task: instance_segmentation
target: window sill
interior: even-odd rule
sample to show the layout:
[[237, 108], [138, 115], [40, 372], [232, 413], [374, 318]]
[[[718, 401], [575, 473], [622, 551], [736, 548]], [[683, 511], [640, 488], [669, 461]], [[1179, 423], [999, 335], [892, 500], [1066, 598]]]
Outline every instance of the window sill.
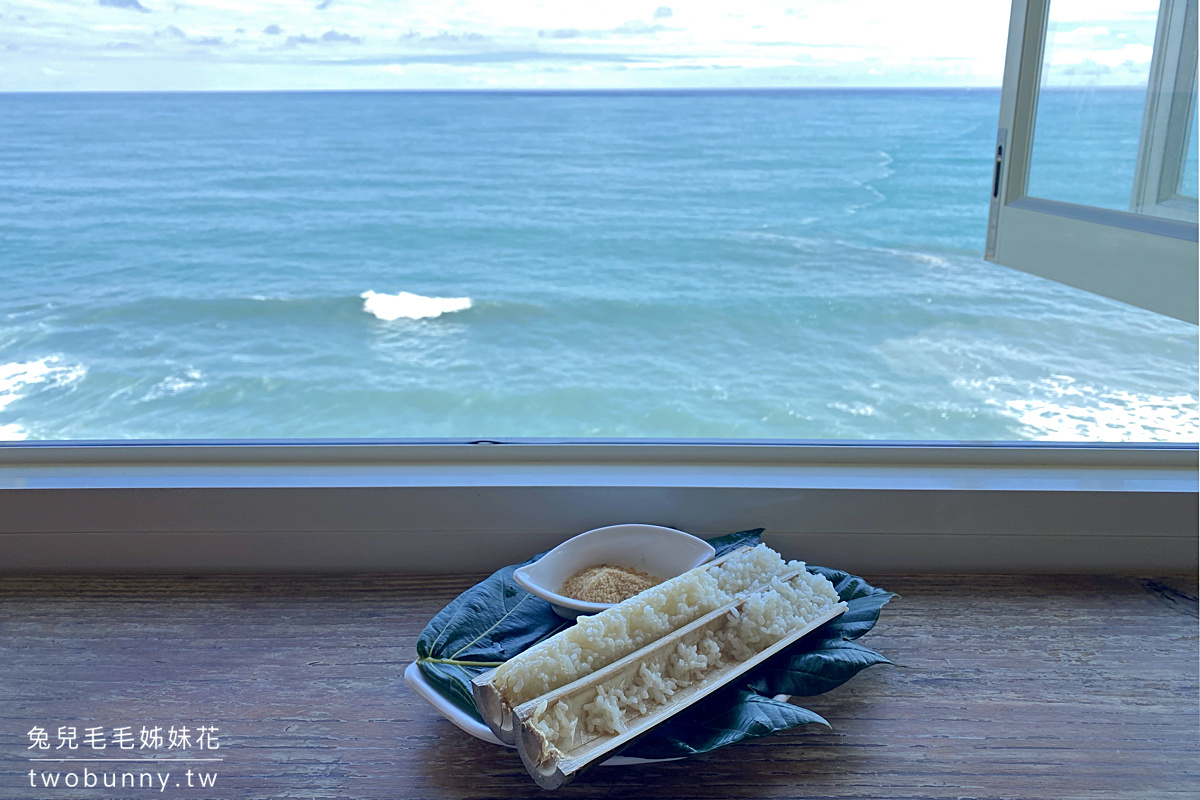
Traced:
[[0, 572], [240, 572], [477, 571], [522, 559], [588, 527], [631, 521], [664, 524], [707, 536], [752, 527], [767, 527], [767, 539], [788, 555], [865, 572], [1191, 571], [1196, 565], [1197, 476], [1195, 446], [1123, 446], [960, 443], [586, 442], [516, 440], [490, 444], [459, 442], [44, 443], [0, 445]]

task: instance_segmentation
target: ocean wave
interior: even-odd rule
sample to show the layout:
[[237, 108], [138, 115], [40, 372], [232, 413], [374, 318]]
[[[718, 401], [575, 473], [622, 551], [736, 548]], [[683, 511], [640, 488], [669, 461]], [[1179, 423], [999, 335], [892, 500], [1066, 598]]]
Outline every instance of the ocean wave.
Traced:
[[937, 267], [951, 267], [951, 262], [944, 257], [920, 251], [878, 246], [858, 245], [848, 242], [838, 241], [844, 246], [908, 259], [919, 263]]
[[0, 424], [0, 441], [21, 441], [28, 438], [28, 432], [20, 426], [15, 424]]
[[827, 404], [829, 408], [854, 416], [871, 417], [877, 414], [876, 408], [870, 404], [859, 401], [849, 402], [835, 401]]
[[189, 368], [183, 376], [170, 376], [151, 387], [142, 400], [142, 402], [146, 402], [171, 397], [193, 388], [199, 388], [206, 385], [199, 370]]
[[54, 387], [67, 387], [82, 379], [86, 373], [86, 368], [81, 365], [62, 364], [62, 358], [56, 355], [28, 362], [16, 362], [0, 365], [0, 411], [21, 397], [28, 388], [42, 384]]
[[[754, 231], [755, 232], [737, 232], [733, 235], [740, 239], [776, 242], [789, 245], [798, 250], [809, 252], [817, 250], [832, 250], [836, 248], [843, 248], [865, 253], [876, 253], [905, 259], [935, 267], [950, 267], [953, 263], [946, 257], [921, 251], [865, 244], [834, 238], [805, 237]], [[815, 217], [802, 219], [800, 224], [809, 224], [820, 219]]]
[[1054, 441], [1194, 441], [1200, 437], [1200, 426], [1197, 419], [1197, 398], [1189, 395], [1163, 396], [1100, 388], [1078, 383], [1064, 375], [1040, 381], [1033, 391], [1044, 396], [1002, 401], [1005, 411], [1023, 425], [1030, 438]]
[[[790, 246], [801, 251], [813, 251], [827, 249], [836, 242], [827, 238], [815, 237], [803, 237], [759, 231], [733, 231], [732, 236], [737, 239], [744, 241], [761, 241]], [[802, 224], [808, 224], [819, 219], [814, 217], [805, 219]]]
[[[979, 438], [1055, 441], [1132, 442], [1193, 442], [1200, 438], [1199, 400], [1191, 387], [1195, 385], [1194, 368], [1181, 361], [1172, 365], [1164, 360], [1148, 365], [1160, 369], [1151, 381], [1140, 374], [1149, 366], [1124, 353], [1125, 339], [1115, 346], [1093, 343], [1095, 358], [1085, 363], [1066, 360], [1060, 351], [1046, 344], [1060, 334], [1055, 323], [1025, 324], [1005, 335], [989, 334], [983, 329], [945, 325], [929, 328], [913, 336], [885, 341], [876, 350], [892, 372], [916, 387], [928, 387], [942, 380], [950, 390], [945, 396], [946, 408], [996, 419], [1006, 429], [982, 434]], [[1128, 337], [1135, 347], [1138, 337]], [[1058, 371], [1067, 366], [1071, 374]]]
[[864, 202], [856, 203], [851, 203], [844, 206], [844, 211], [851, 215], [855, 214], [860, 210], [878, 205], [886, 201], [888, 197], [882, 193], [869, 183], [860, 183], [857, 188], [863, 189], [873, 195]]
[[[69, 388], [84, 377], [87, 369], [81, 365], [64, 364], [60, 356], [55, 355], [32, 361], [0, 364], [0, 411], [25, 395], [34, 387], [49, 388]], [[17, 441], [29, 438], [29, 432], [18, 423], [0, 423], [0, 441]]]
[[428, 297], [407, 292], [390, 295], [369, 290], [360, 295], [364, 299], [363, 310], [384, 321], [393, 321], [401, 318], [412, 319], [422, 319], [435, 318], [447, 313], [451, 313], [471, 308], [473, 301], [469, 298]]
[[1032, 380], [1012, 378], [956, 379], [951, 383], [956, 389], [977, 397], [982, 406], [993, 408], [1021, 426], [1020, 438], [1046, 441], [1140, 442], [1196, 441], [1200, 436], [1200, 422], [1197, 397], [1189, 394], [1165, 395], [1127, 390], [1092, 384], [1063, 375], [1053, 375]]
[[[951, 261], [945, 257], [917, 250], [864, 244], [839, 239], [825, 240], [834, 246], [866, 253], [876, 253], [910, 260], [918, 263], [936, 267], [952, 267]], [[797, 248], [803, 249], [798, 243]]]

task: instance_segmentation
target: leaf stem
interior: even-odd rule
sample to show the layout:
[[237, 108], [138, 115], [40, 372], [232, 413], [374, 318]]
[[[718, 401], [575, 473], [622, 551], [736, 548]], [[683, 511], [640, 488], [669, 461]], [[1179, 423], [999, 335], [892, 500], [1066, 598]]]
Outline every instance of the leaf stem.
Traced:
[[451, 658], [440, 658], [424, 657], [417, 659], [418, 663], [431, 663], [464, 666], [493, 667], [497, 667], [505, 662], [495, 662], [473, 661], [459, 660]]

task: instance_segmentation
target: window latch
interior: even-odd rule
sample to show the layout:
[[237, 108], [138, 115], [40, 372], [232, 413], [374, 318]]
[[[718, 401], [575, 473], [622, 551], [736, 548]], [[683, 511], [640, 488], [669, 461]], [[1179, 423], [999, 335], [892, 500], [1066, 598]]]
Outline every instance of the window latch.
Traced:
[[996, 151], [992, 191], [992, 198], [999, 198], [999, 190], [1001, 175], [1001, 171], [1003, 159], [1003, 143], [997, 145]]
[[1003, 175], [1004, 151], [1007, 141], [1007, 128], [999, 128], [997, 134], [992, 189], [989, 208], [989, 215], [985, 251], [985, 259], [995, 260], [996, 242], [1000, 209], [1000, 186]]

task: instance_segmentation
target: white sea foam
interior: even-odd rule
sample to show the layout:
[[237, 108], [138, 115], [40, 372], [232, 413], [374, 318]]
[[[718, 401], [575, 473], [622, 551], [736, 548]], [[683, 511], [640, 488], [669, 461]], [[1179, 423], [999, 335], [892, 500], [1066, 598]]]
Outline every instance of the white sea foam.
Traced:
[[436, 297], [428, 297], [406, 292], [390, 295], [369, 290], [360, 295], [364, 300], [364, 311], [373, 315], [380, 320], [391, 321], [402, 318], [413, 319], [435, 318], [443, 314], [469, 309], [472, 305], [471, 299], [467, 297], [456, 298]]
[[864, 189], [872, 195], [866, 202], [847, 204], [844, 208], [845, 212], [852, 215], [865, 208], [877, 205], [887, 200], [887, 196], [868, 183], [860, 183], [857, 188]]
[[[944, 257], [921, 251], [862, 244], [841, 239], [827, 239], [812, 237], [803, 237], [755, 231], [734, 233], [738, 238], [744, 239], [784, 243], [802, 251], [827, 250], [833, 248], [844, 248], [866, 253], [877, 253], [902, 258], [936, 267], [952, 267], [951, 261]], [[801, 219], [800, 223], [806, 225], [819, 220], [819, 216]]]
[[864, 202], [847, 204], [844, 208], [845, 213], [853, 215], [862, 209], [877, 205], [887, 200], [887, 196], [872, 185], [872, 181], [888, 179], [894, 172], [890, 166], [893, 162], [893, 158], [885, 151], [879, 150], [877, 154], [881, 160], [878, 166], [880, 172], [864, 180], [852, 179], [852, 184], [857, 188], [864, 189], [871, 193], [872, 197]]
[[[69, 387], [83, 378], [87, 369], [81, 365], [63, 364], [61, 356], [50, 356], [32, 361], [0, 364], [0, 411], [26, 394], [34, 387]], [[22, 440], [29, 437], [28, 431], [17, 423], [2, 423], [0, 427], [0, 440]]]
[[170, 376], [151, 387], [142, 401], [151, 401], [176, 395], [193, 388], [204, 387], [205, 383], [199, 370], [189, 369], [181, 376]]
[[20, 426], [15, 424], [0, 424], [0, 441], [20, 441], [28, 438], [28, 432]]
[[919, 251], [860, 244], [837, 239], [836, 244], [845, 247], [863, 251], [879, 253], [908, 259], [916, 262], [938, 267], [951, 267], [950, 261], [943, 257]]
[[[740, 240], [764, 241], [789, 245], [803, 251], [812, 251], [827, 248], [829, 244], [829, 240], [813, 237], [802, 237], [758, 231], [736, 231], [733, 235]], [[804, 224], [820, 219], [816, 217], [805, 219]]]
[[43, 384], [60, 387], [68, 386], [80, 380], [86, 373], [86, 368], [80, 365], [61, 364], [61, 356], [51, 356], [27, 362], [16, 362], [0, 365], [0, 411], [23, 395], [24, 390], [36, 385]]
[[1197, 398], [1189, 395], [1165, 396], [1099, 388], [1077, 383], [1064, 375], [1038, 382], [1031, 392], [1034, 396], [1027, 399], [1010, 399], [1003, 402], [1004, 409], [1024, 425], [1033, 438], [1057, 441], [1194, 441], [1200, 437], [1200, 425], [1197, 418]]
[[1077, 376], [1052, 371], [1064, 360], [1055, 350], [1048, 350], [1035, 333], [1025, 338], [1013, 332], [1005, 338], [947, 325], [929, 329], [915, 336], [887, 341], [876, 350], [893, 371], [917, 385], [943, 380], [951, 389], [937, 405], [916, 401], [925, 410], [974, 415], [981, 412], [1010, 420], [1010, 431], [997, 437], [1051, 441], [1196, 441], [1200, 436], [1200, 419], [1197, 396], [1187, 390], [1186, 365], [1180, 365], [1178, 373], [1164, 373], [1158, 383], [1139, 379], [1136, 371], [1115, 352], [1108, 361], [1076, 366]]
[[828, 404], [829, 408], [856, 416], [870, 417], [876, 415], [876, 410], [872, 405], [860, 401], [856, 401], [849, 403], [839, 401], [835, 401]]

